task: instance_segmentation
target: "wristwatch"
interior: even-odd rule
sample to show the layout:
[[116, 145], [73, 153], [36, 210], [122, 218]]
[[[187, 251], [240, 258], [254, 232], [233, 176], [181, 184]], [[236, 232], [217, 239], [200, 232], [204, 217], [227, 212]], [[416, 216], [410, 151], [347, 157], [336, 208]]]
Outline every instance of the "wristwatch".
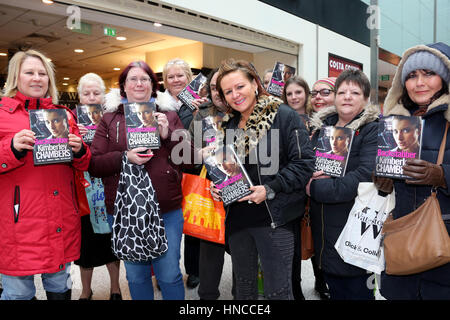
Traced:
[[263, 185], [266, 191], [266, 196], [267, 200], [273, 200], [275, 196], [275, 192], [266, 184]]

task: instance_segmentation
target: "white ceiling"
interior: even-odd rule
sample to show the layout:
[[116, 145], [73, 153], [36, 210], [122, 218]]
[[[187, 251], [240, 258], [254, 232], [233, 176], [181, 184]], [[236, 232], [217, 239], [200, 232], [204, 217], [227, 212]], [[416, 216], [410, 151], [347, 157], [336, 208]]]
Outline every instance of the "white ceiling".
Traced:
[[[119, 74], [121, 71], [113, 71], [114, 66], [122, 69], [131, 61], [139, 59], [145, 60], [145, 52], [160, 50], [192, 43], [197, 41], [123, 27], [114, 26], [118, 35], [127, 37], [127, 41], [119, 41], [112, 37], [103, 35], [104, 22], [82, 20], [92, 25], [92, 31], [89, 36], [69, 30], [66, 25], [67, 16], [58, 15], [3, 5], [0, 8], [0, 52], [5, 52], [9, 49], [26, 49], [31, 47], [45, 53], [55, 65], [57, 73], [57, 82], [61, 83], [63, 77], [69, 77], [73, 85], [85, 72], [95, 72], [106, 79]], [[8, 57], [0, 57], [0, 67], [1, 73], [6, 73]], [[84, 53], [74, 53], [75, 48], [82, 48]]]

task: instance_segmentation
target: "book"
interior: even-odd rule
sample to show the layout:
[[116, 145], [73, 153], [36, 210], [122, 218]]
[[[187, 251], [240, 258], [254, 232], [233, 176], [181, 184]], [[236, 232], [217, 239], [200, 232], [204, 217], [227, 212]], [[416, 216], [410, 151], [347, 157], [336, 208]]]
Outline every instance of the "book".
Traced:
[[210, 156], [206, 158], [204, 163], [210, 178], [214, 183], [216, 187], [220, 192], [222, 200], [225, 206], [230, 204], [242, 198], [251, 193], [250, 188], [253, 185], [245, 169], [235, 151], [232, 145], [227, 145], [218, 147], [212, 152]]
[[208, 116], [202, 119], [202, 131], [203, 139], [206, 143], [205, 147], [216, 143], [216, 139], [217, 133], [220, 127], [222, 119], [223, 116], [219, 115], [215, 116]]
[[140, 147], [145, 147], [151, 149], [158, 149], [160, 146], [160, 139], [157, 119], [155, 115], [156, 107], [153, 102], [137, 103], [128, 103], [124, 104], [124, 109], [126, 124], [126, 132], [128, 149], [132, 149]]
[[273, 70], [272, 75], [267, 90], [268, 93], [277, 96], [281, 98], [285, 82], [291, 77], [295, 74], [296, 70], [294, 67], [284, 64], [280, 62], [276, 62]]
[[322, 170], [327, 175], [335, 177], [344, 177], [348, 160], [348, 156], [350, 152], [354, 134], [354, 131], [348, 128], [331, 126], [326, 126], [321, 128], [318, 138], [318, 141], [315, 153], [315, 171], [319, 171]]
[[405, 165], [407, 159], [420, 159], [422, 140], [422, 132], [423, 122], [421, 118], [416, 116], [390, 116], [381, 118], [378, 124], [377, 151], [375, 171], [376, 176], [404, 179], [411, 178], [403, 174], [403, 165]]
[[196, 99], [207, 96], [207, 92], [203, 92], [205, 88], [207, 78], [201, 73], [199, 73], [177, 96], [191, 111], [195, 111], [196, 109], [192, 102]]
[[90, 144], [93, 140], [97, 127], [103, 115], [103, 110], [101, 104], [80, 104], [76, 106], [77, 120], [78, 123], [84, 125], [88, 131], [82, 138], [86, 143]]
[[30, 124], [30, 128], [35, 134], [36, 138], [33, 150], [34, 165], [42, 165], [56, 163], [72, 162], [73, 158], [73, 154], [72, 149], [69, 145], [69, 129], [67, 113], [65, 109], [41, 109], [37, 110], [29, 110]]

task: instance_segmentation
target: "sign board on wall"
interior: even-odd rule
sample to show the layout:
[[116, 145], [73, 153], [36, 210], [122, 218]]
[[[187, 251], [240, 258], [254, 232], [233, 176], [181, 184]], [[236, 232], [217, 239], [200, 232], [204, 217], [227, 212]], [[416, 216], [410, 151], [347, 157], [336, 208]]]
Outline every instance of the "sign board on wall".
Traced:
[[348, 59], [329, 53], [328, 56], [328, 76], [331, 77], [338, 77], [341, 72], [345, 70], [350, 68], [363, 70], [363, 64], [352, 60]]

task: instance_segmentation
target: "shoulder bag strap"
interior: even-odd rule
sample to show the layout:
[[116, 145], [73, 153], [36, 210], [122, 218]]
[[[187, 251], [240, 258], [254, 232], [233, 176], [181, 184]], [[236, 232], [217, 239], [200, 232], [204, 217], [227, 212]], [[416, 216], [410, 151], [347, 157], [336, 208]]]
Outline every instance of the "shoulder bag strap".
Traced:
[[450, 126], [450, 122], [448, 120], [446, 123], [446, 126], [440, 148], [437, 161], [437, 165], [441, 165], [443, 161], [444, 154], [446, 143], [447, 134], [449, 126]]

